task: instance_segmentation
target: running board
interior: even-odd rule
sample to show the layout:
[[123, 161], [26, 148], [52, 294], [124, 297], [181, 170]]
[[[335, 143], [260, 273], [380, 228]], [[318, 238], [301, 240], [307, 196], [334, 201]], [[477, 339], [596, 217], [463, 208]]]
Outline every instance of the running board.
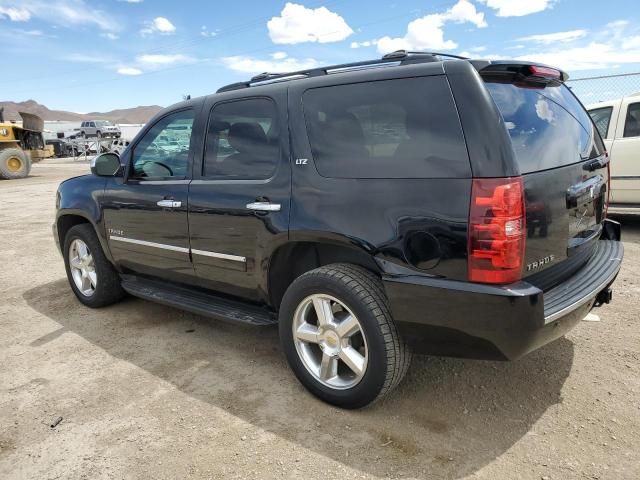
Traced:
[[203, 292], [131, 275], [122, 275], [122, 288], [131, 295], [144, 299], [216, 319], [255, 326], [267, 326], [277, 324], [277, 319], [274, 313], [258, 306], [224, 298], [213, 294]]

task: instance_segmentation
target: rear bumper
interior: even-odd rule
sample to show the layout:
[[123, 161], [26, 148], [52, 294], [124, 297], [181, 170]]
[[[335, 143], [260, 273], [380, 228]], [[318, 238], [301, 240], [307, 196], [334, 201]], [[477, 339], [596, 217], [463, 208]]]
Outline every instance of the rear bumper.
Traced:
[[559, 285], [545, 292], [525, 282], [504, 286], [494, 286], [439, 279], [420, 275], [384, 276], [383, 280], [395, 320], [402, 334], [416, 350], [428, 353], [490, 359], [516, 359], [562, 336], [580, 321], [593, 307], [601, 292], [607, 292], [620, 270], [623, 254], [622, 242], [610, 240], [600, 240], [593, 256], [577, 273]]

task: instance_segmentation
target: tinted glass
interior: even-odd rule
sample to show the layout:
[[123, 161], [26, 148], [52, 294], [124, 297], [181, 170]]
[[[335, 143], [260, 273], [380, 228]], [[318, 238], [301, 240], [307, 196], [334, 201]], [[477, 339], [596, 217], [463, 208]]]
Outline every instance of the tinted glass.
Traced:
[[490, 82], [486, 85], [501, 113], [512, 141], [519, 167], [522, 173], [526, 173], [554, 168], [579, 162], [601, 154], [601, 148], [594, 141], [593, 126], [587, 113], [581, 105], [563, 85], [534, 88], [530, 86], [519, 86], [509, 83], [494, 83]]
[[303, 96], [305, 119], [314, 160], [319, 173], [324, 176], [338, 178], [429, 178], [466, 177], [471, 175], [466, 148], [451, 92], [444, 76], [389, 80], [309, 89]]
[[602, 138], [607, 138], [607, 134], [610, 122], [612, 111], [612, 107], [605, 107], [597, 109], [591, 110], [590, 109], [589, 113], [596, 127]]
[[231, 179], [266, 179], [271, 177], [275, 171], [279, 157], [279, 130], [276, 107], [273, 101], [263, 98], [256, 98], [224, 103], [215, 106], [210, 115], [208, 127], [203, 174], [205, 177]]
[[[193, 110], [185, 110], [168, 115], [161, 119], [149, 130], [135, 147], [133, 154], [133, 175], [138, 178], [157, 178], [184, 177], [188, 175], [190, 141], [194, 116]], [[171, 145], [170, 141], [175, 141], [178, 145]]]
[[640, 103], [632, 103], [634, 104], [629, 104], [625, 121], [624, 133], [624, 137], [636, 137], [640, 136]]

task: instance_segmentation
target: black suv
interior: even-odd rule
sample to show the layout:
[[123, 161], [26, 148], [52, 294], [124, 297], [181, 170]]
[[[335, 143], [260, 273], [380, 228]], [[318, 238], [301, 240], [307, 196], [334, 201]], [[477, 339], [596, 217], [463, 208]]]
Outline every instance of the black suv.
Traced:
[[487, 359], [515, 359], [565, 334], [595, 306], [611, 301], [610, 287], [620, 268], [623, 254], [619, 224], [606, 219], [609, 189], [608, 156], [588, 114], [564, 83], [567, 74], [549, 67], [521, 62], [469, 60], [428, 53], [397, 52], [377, 60], [276, 75], [264, 74], [220, 89], [216, 94], [183, 102], [158, 113], [120, 156], [105, 153], [94, 161], [91, 175], [68, 180], [59, 185], [54, 236], [62, 251], [71, 288], [82, 303], [93, 308], [113, 304], [127, 293], [208, 316], [256, 326], [279, 325], [281, 342], [291, 368], [306, 388], [329, 403], [355, 409], [386, 395], [403, 379], [413, 351]]

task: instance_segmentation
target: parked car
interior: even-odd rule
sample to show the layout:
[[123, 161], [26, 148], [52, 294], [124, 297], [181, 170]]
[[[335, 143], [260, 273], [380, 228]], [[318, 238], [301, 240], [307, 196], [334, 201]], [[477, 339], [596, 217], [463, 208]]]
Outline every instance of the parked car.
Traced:
[[[282, 347], [293, 372], [308, 390], [327, 402], [346, 408], [359, 408], [389, 393], [405, 376], [413, 351], [478, 358], [516, 359], [564, 335], [594, 307], [611, 301], [611, 286], [620, 268], [623, 254], [619, 224], [607, 219], [608, 171], [604, 147], [586, 110], [563, 83], [567, 76], [559, 70], [531, 63], [455, 59], [444, 61], [440, 54], [397, 52], [381, 59], [278, 75], [264, 75], [219, 89], [216, 94], [179, 103], [162, 111], [144, 127], [121, 157], [111, 153], [95, 158], [91, 175], [67, 180], [58, 187], [54, 236], [62, 252], [71, 288], [82, 304], [98, 308], [121, 300], [125, 293], [220, 319], [257, 326], [278, 325]], [[180, 130], [180, 148], [168, 151], [158, 146], [158, 139]]]
[[53, 145], [55, 157], [61, 158], [62, 157], [72, 157], [77, 155], [78, 148], [75, 144], [64, 139], [58, 138], [46, 140], [46, 145]]
[[621, 99], [589, 105], [588, 110], [603, 140], [611, 158], [610, 168], [611, 172], [611, 208], [626, 210], [632, 208], [640, 211], [640, 92]]
[[83, 137], [99, 137], [97, 138], [107, 137], [120, 138], [121, 134], [121, 129], [110, 122], [106, 120], [93, 120], [82, 122], [80, 129], [80, 135]]

